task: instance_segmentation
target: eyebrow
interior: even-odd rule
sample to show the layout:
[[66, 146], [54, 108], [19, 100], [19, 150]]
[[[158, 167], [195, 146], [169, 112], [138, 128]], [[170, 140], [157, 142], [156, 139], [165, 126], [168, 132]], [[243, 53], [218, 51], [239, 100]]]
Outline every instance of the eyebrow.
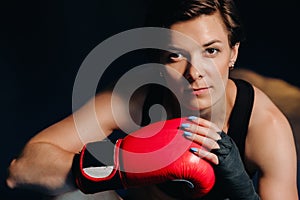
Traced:
[[[173, 44], [174, 43], [171, 43], [166, 46], [168, 49], [168, 51], [177, 51], [186, 52], [186, 50], [178, 46]], [[216, 43], [222, 43], [222, 41], [217, 39], [210, 41], [202, 45], [203, 48], [204, 46], [204, 48]]]
[[[210, 41], [202, 45], [203, 47], [207, 47], [215, 43], [222, 43], [222, 41], [220, 40], [215, 39], [215, 40]], [[169, 48], [169, 50], [185, 50], [173, 44], [169, 44], [168, 46], [167, 44], [167, 48]]]
[[168, 44], [167, 47], [169, 50], [184, 50], [182, 48], [171, 43], [172, 44]]
[[168, 50], [166, 51], [171, 51], [171, 52], [175, 51], [176, 53], [176, 51], [183, 52], [183, 53], [188, 52], [186, 50], [182, 48], [175, 45], [167, 45]]
[[213, 40], [209, 42], [204, 44], [203, 47], [206, 47], [211, 45], [215, 43], [222, 43], [222, 41], [218, 40]]

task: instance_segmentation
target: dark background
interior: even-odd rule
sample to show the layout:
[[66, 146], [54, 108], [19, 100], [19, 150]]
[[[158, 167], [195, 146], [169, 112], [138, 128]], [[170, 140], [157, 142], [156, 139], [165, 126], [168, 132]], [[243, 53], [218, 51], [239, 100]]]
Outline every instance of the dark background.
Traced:
[[[73, 82], [81, 63], [90, 51], [105, 39], [115, 34], [128, 29], [137, 27], [143, 24], [145, 10], [148, 0], [122, 0], [118, 1], [92, 0], [79, 1], [73, 0], [42, 0], [22, 1], [9, 0], [0, 2], [0, 29], [1, 109], [1, 132], [2, 138], [1, 142], [0, 187], [0, 199], [41, 199], [41, 195], [28, 191], [19, 189], [11, 190], [6, 187], [5, 180], [8, 166], [11, 159], [19, 153], [27, 141], [39, 131], [70, 114], [72, 110], [72, 92]], [[272, 0], [252, 0], [250, 1], [237, 1], [246, 30], [247, 39], [241, 46], [239, 59], [236, 66], [251, 69], [263, 75], [280, 78], [294, 85], [300, 86], [300, 81], [298, 77], [299, 39], [299, 29], [297, 19], [298, 10], [296, 6], [296, 0], [286, 0], [280, 3]]]

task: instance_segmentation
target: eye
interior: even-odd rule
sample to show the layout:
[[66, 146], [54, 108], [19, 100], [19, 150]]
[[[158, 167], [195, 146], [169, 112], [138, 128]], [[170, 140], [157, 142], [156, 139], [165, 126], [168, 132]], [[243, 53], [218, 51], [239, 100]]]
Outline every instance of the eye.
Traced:
[[184, 54], [178, 53], [170, 53], [168, 56], [168, 60], [171, 62], [178, 62], [186, 58], [182, 55]]
[[209, 57], [213, 57], [217, 55], [220, 51], [219, 49], [213, 48], [209, 48], [205, 49], [205, 53], [204, 51], [205, 56]]

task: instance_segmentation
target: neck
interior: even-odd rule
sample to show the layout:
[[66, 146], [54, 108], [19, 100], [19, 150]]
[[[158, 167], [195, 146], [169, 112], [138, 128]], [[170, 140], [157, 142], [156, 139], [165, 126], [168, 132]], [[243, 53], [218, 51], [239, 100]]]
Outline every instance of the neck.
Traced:
[[231, 99], [226, 98], [231, 96], [226, 92], [225, 92], [221, 99], [219, 99], [211, 106], [207, 108], [196, 111], [186, 110], [184, 111], [183, 116], [187, 116], [191, 115], [198, 116], [212, 122], [217, 125], [221, 130], [227, 131], [228, 127], [228, 122], [232, 106], [232, 102]]
[[215, 104], [208, 108], [200, 111], [200, 117], [210, 121], [217, 125], [220, 129], [223, 129], [227, 124], [227, 104], [226, 95], [225, 95], [221, 98], [223, 99], [218, 100]]

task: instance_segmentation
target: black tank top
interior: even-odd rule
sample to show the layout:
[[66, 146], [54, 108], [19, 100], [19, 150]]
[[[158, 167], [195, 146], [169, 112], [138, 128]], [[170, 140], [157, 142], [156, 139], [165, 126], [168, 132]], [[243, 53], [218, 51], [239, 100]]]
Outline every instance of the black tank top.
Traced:
[[235, 103], [230, 116], [229, 121], [229, 127], [228, 134], [235, 142], [239, 149], [240, 154], [242, 158], [243, 161], [244, 159], [245, 147], [245, 142], [247, 134], [249, 123], [250, 118], [251, 116], [254, 99], [254, 90], [251, 84], [248, 82], [244, 80], [238, 79], [231, 79], [235, 82], [237, 89], [237, 93]]

